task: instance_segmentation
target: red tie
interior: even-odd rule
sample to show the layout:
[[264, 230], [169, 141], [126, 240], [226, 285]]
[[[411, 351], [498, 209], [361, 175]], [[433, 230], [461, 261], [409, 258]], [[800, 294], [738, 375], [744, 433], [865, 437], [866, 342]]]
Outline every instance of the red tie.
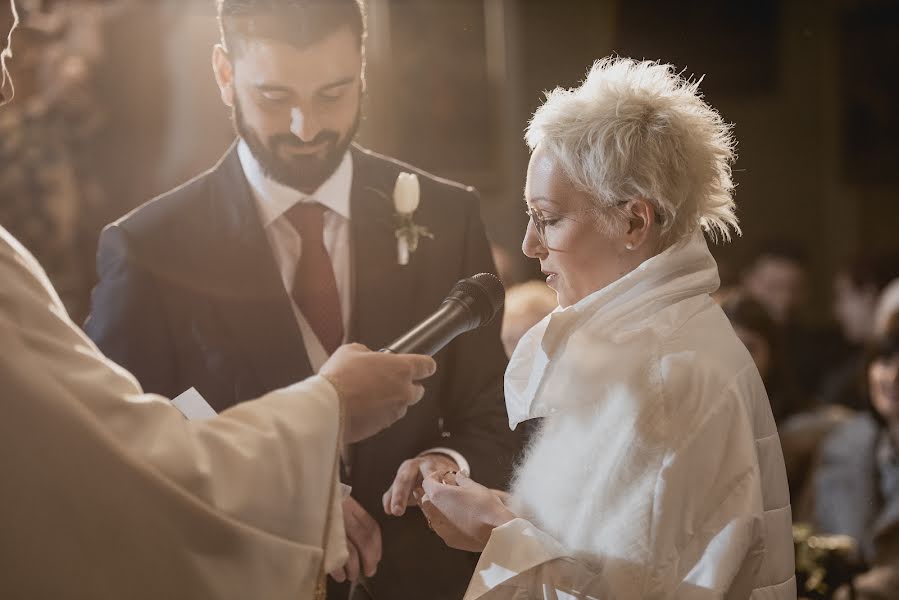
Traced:
[[343, 336], [342, 314], [335, 276], [332, 264], [324, 243], [323, 232], [325, 207], [318, 203], [310, 202], [300, 202], [285, 213], [288, 220], [301, 237], [301, 256], [297, 266], [292, 291], [292, 297], [305, 318], [329, 355], [334, 352], [341, 343]]

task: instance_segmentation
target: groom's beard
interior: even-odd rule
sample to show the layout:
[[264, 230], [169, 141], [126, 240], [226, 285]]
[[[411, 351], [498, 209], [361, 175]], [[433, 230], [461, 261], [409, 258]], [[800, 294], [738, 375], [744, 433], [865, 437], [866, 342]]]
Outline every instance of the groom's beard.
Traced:
[[[233, 118], [237, 133], [245, 142], [267, 177], [282, 184], [305, 193], [312, 193], [322, 185], [338, 168], [347, 149], [357, 133], [361, 119], [361, 105], [352, 125], [343, 138], [335, 130], [323, 130], [310, 142], [303, 142], [291, 134], [279, 134], [269, 137], [267, 145], [256, 132], [246, 124], [239, 102], [235, 99]], [[319, 145], [324, 145], [324, 155], [291, 155], [285, 151]]]

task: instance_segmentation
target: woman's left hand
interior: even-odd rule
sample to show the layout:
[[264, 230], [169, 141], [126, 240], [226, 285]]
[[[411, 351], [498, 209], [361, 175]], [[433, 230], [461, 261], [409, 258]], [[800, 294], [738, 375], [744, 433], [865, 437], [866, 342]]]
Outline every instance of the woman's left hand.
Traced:
[[516, 518], [515, 514], [508, 509], [501, 499], [501, 493], [489, 489], [461, 474], [455, 474], [451, 473], [435, 473], [424, 479], [423, 483], [424, 495], [419, 498], [420, 506], [433, 530], [452, 548], [476, 552], [482, 551], [486, 545], [494, 528]]

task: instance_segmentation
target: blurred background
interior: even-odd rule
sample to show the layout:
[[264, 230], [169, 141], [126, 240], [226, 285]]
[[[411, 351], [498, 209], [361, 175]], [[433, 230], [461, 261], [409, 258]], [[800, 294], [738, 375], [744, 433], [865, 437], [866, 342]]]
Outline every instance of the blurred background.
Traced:
[[[545, 89], [578, 84], [593, 60], [611, 53], [667, 61], [701, 81], [706, 97], [735, 128], [739, 154], [735, 176], [744, 237], [715, 249], [726, 283], [735, 282], [763, 243], [787, 242], [803, 254], [807, 280], [806, 317], [819, 323], [830, 319], [834, 273], [853, 256], [899, 251], [899, 2], [880, 0], [736, 0], [665, 2], [639, 0], [369, 0], [368, 94], [360, 141], [367, 146], [479, 188], [483, 199], [483, 215], [507, 280], [520, 281], [534, 273], [518, 249], [525, 224], [521, 197], [528, 154], [521, 134]], [[0, 221], [24, 241], [47, 267], [76, 320], [85, 316], [97, 236], [101, 226], [213, 165], [233, 139], [228, 110], [220, 102], [210, 66], [211, 47], [217, 39], [213, 0], [118, 0], [96, 1], [20, 0], [30, 26], [18, 35], [14, 65], [18, 100], [0, 115], [3, 160], [0, 175]]]
[[[526, 123], [547, 89], [577, 85], [594, 60], [611, 54], [669, 62], [689, 77], [700, 79], [707, 100], [735, 127], [739, 157], [735, 167], [736, 195], [744, 236], [714, 247], [724, 285], [717, 298], [759, 365], [781, 433], [797, 521], [813, 520], [818, 445], [838, 425], [871, 409], [873, 392], [863, 384], [879, 360], [894, 370], [892, 386], [899, 391], [899, 320], [888, 322], [899, 301], [899, 241], [899, 3], [894, 0], [734, 0], [665, 2], [646, 0], [368, 0], [367, 91], [360, 143], [481, 190], [483, 215], [502, 277], [510, 286], [534, 279], [540, 272], [518, 250], [526, 223], [522, 196], [528, 153], [522, 137]], [[44, 265], [76, 322], [84, 320], [95, 278], [94, 256], [101, 227], [212, 166], [234, 140], [228, 111], [220, 101], [209, 61], [218, 36], [213, 0], [17, 0], [26, 26], [15, 37], [16, 100], [0, 112], [0, 222], [22, 241]], [[532, 282], [509, 291], [503, 339], [510, 353], [521, 334], [556, 305], [545, 285]], [[797, 532], [797, 558], [815, 586], [822, 585], [821, 565], [832, 548], [806, 531]], [[879, 467], [897, 484], [880, 498], [877, 510], [899, 504], [899, 452]], [[878, 428], [888, 421], [899, 441], [899, 407], [893, 417], [879, 411]], [[896, 342], [874, 358], [863, 349], [884, 338]], [[886, 586], [899, 597], [898, 567]], [[813, 593], [807, 597], [830, 597], [826, 586]], [[864, 508], [841, 505], [835, 514]], [[888, 558], [899, 565], [899, 549]]]

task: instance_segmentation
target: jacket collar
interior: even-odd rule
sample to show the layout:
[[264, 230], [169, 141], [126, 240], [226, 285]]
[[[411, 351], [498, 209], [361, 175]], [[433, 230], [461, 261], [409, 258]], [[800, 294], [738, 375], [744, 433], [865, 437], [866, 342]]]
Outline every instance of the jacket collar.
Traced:
[[[587, 398], [571, 398], [572, 394], [553, 393], [545, 383], [560, 363], [569, 376], [574, 372], [589, 372], [595, 375], [598, 369], [611, 373], [623, 373], [634, 368], [633, 362], [648, 350], [640, 342], [628, 343], [648, 330], [661, 337], [677, 328], [709, 299], [708, 295], [719, 287], [717, 266], [700, 231], [693, 236], [670, 247], [661, 253], [645, 261], [632, 272], [571, 306], [556, 310], [525, 334], [513, 354], [506, 372], [505, 391], [511, 427], [525, 420], [548, 415]], [[666, 310], [677, 305], [678, 310]]]
[[[400, 166], [389, 160], [378, 156], [354, 144], [351, 148], [354, 171], [351, 199], [354, 276], [352, 314], [349, 330], [350, 339], [363, 342], [371, 347], [383, 347], [404, 332], [409, 324], [409, 314], [415, 304], [415, 282], [421, 274], [422, 262], [414, 259], [406, 266], [398, 264], [397, 241], [394, 231], [394, 211], [392, 195], [396, 179], [401, 170]], [[422, 194], [425, 203], [428, 188], [423, 187]]]
[[267, 176], [247, 144], [241, 139], [237, 145], [237, 153], [242, 170], [255, 198], [263, 227], [269, 226], [297, 203], [307, 201], [315, 201], [347, 220], [350, 220], [350, 194], [353, 177], [353, 168], [352, 153], [347, 151], [334, 173], [312, 194], [306, 194], [276, 181]]

